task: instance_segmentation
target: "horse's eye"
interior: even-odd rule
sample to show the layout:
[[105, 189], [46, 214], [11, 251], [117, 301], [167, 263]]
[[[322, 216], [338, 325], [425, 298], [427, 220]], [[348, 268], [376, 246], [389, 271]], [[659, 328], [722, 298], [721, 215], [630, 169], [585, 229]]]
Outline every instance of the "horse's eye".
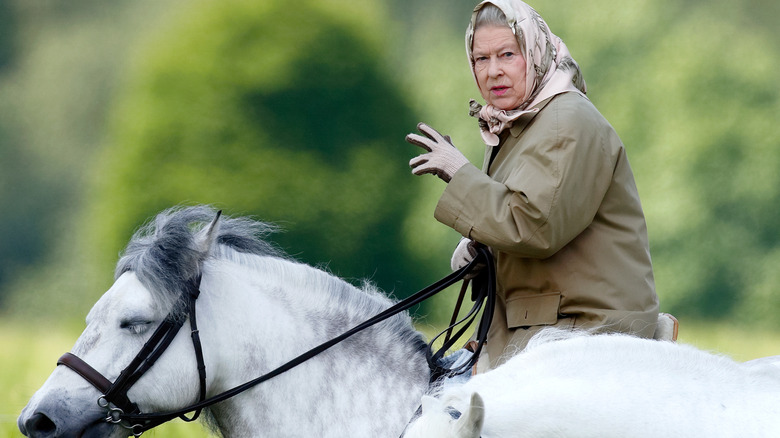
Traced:
[[134, 320], [123, 320], [120, 324], [120, 328], [129, 331], [134, 334], [140, 334], [147, 330], [152, 323], [152, 321], [144, 320], [132, 319]]

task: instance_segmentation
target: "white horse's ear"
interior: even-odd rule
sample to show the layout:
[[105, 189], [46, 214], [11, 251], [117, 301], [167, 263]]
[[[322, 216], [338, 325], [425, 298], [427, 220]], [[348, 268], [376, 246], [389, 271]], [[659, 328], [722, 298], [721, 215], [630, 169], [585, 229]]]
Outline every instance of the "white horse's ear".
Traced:
[[219, 220], [222, 214], [222, 210], [219, 210], [215, 217], [207, 228], [200, 233], [197, 244], [200, 253], [204, 255], [204, 256], [209, 253], [211, 248], [215, 245], [219, 229]]
[[440, 404], [439, 400], [434, 397], [426, 395], [423, 395], [421, 399], [422, 411], [424, 413], [435, 411]]
[[454, 429], [456, 438], [480, 438], [484, 421], [484, 404], [483, 400], [479, 394], [475, 392], [472, 394], [468, 411], [465, 413], [458, 419]]

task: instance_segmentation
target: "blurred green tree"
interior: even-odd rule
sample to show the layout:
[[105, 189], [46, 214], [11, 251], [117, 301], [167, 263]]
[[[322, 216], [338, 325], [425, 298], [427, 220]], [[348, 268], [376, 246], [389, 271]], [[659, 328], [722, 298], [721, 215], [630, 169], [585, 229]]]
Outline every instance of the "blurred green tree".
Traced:
[[[467, 99], [478, 97], [463, 51], [463, 33], [474, 1], [409, 0], [268, 2], [212, 1], [82, 2], [82, 10], [54, 14], [57, 3], [0, 2], [36, 12], [45, 3], [52, 11], [43, 22], [18, 21], [17, 58], [8, 72], [24, 66], [8, 88], [10, 75], [0, 75], [1, 148], [4, 177], [0, 192], [9, 226], [16, 213], [32, 233], [4, 233], [4, 272], [13, 272], [16, 247], [42, 253], [41, 229], [60, 239], [49, 263], [16, 275], [25, 279], [14, 286], [16, 310], [33, 301], [27, 291], [36, 291], [47, 308], [80, 315], [107, 283], [115, 256], [133, 228], [160, 209], [182, 202], [211, 202], [233, 214], [250, 214], [279, 223], [289, 231], [276, 239], [294, 255], [313, 263], [328, 263], [334, 272], [349, 277], [372, 277], [390, 291], [415, 289], [444, 272], [457, 235], [430, 217], [443, 185], [431, 177], [411, 178], [404, 160], [417, 152], [401, 140], [420, 118], [449, 135], [474, 163], [481, 162], [483, 148], [473, 120], [466, 116]], [[606, 0], [531, 0], [583, 67], [590, 98], [613, 125], [627, 146], [648, 221], [656, 278], [663, 309], [680, 315], [779, 324], [775, 311], [780, 305], [780, 209], [780, 147], [780, 91], [775, 83], [780, 60], [779, 2], [772, 0], [640, 0], [619, 4]], [[148, 45], [101, 44], [109, 26], [125, 36], [138, 27]], [[101, 139], [108, 139], [93, 170], [85, 144], [97, 150]], [[90, 95], [116, 80], [115, 68], [126, 81], [99, 94], [99, 106]], [[91, 174], [90, 191], [72, 186], [82, 172]], [[103, 115], [110, 105], [111, 133], [103, 137]], [[76, 313], [72, 307], [77, 293], [89, 294]], [[165, 24], [160, 32], [148, 24], [158, 15]], [[109, 4], [135, 7], [106, 13]], [[80, 227], [69, 233], [71, 210]], [[18, 103], [15, 92], [25, 88], [28, 98]], [[24, 132], [13, 124], [22, 119]]]
[[780, 285], [777, 281], [780, 264], [780, 131], [776, 120], [780, 110], [780, 91], [774, 79], [780, 67], [776, 28], [765, 27], [742, 2], [719, 2], [715, 9], [710, 2], [641, 1], [628, 8], [618, 8], [606, 1], [591, 2], [589, 7], [602, 12], [586, 20], [578, 19], [573, 6], [557, 3], [540, 11], [565, 40], [584, 69], [590, 97], [616, 128], [628, 148], [647, 216], [657, 284], [663, 310], [704, 319], [738, 318], [754, 324], [758, 320], [778, 326], [780, 321], [769, 313], [780, 306]]
[[105, 254], [116, 254], [136, 227], [161, 209], [182, 203], [208, 203], [225, 208], [227, 214], [248, 214], [279, 224], [287, 231], [273, 239], [294, 256], [312, 264], [323, 264], [340, 277], [371, 279], [386, 290], [403, 294], [420, 285], [420, 269], [406, 249], [401, 227], [412, 197], [412, 182], [399, 151], [404, 135], [415, 127], [416, 118], [391, 78], [384, 73], [381, 42], [371, 35], [375, 3], [301, 1], [292, 8], [287, 1], [232, 1], [188, 3], [178, 22], [170, 24], [138, 61], [113, 111], [108, 145], [97, 166], [82, 229], [98, 257], [93, 261], [112, 271]]
[[10, 0], [0, 0], [0, 73], [12, 63], [16, 49], [17, 30], [16, 27], [16, 17], [12, 9], [12, 5]]
[[[70, 224], [83, 196], [83, 176], [104, 136], [105, 115], [119, 77], [124, 70], [124, 60], [138, 38], [165, 18], [165, 7], [178, 0], [139, 0], [132, 2], [103, 2], [92, 0], [73, 0], [68, 2], [0, 0], [0, 203], [3, 207], [0, 224], [0, 309], [11, 308], [14, 313], [21, 311], [13, 302], [27, 304], [31, 298], [46, 303], [64, 289], [58, 283], [72, 267], [63, 267], [74, 247]], [[37, 310], [64, 309], [55, 298], [51, 306], [44, 305]], [[77, 289], [78, 279], [71, 287]]]
[[[26, 174], [37, 167], [30, 154], [21, 147], [21, 143], [5, 128], [4, 123], [0, 120], [0, 202], [6, 213], [0, 224], [0, 263], [0, 284], [4, 283], [15, 270], [33, 263], [46, 249], [46, 239], [51, 237], [43, 231], [46, 220], [42, 214], [53, 200], [48, 189], [51, 182], [41, 178], [26, 181]], [[0, 304], [5, 296], [0, 295]], [[28, 215], [32, 211], [40, 214]]]

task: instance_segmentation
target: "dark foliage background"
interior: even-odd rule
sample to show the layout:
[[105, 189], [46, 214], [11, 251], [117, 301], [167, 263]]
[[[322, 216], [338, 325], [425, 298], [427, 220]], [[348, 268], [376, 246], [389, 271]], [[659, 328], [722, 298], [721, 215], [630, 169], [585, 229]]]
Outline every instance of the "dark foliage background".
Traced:
[[[118, 0], [0, 0], [0, 311], [8, 318], [80, 319], [111, 282], [112, 263], [134, 229], [159, 210], [178, 204], [211, 203], [234, 215], [250, 215], [280, 224], [286, 231], [274, 240], [296, 257], [357, 282], [366, 277], [400, 297], [445, 274], [457, 235], [434, 221], [431, 213], [443, 185], [437, 179], [411, 177], [406, 163], [416, 151], [402, 140], [421, 119], [449, 134], [474, 162], [481, 162], [482, 147], [473, 122], [466, 114], [468, 98], [478, 97], [463, 52], [463, 30], [474, 2], [425, 0], [310, 1]], [[678, 315], [778, 327], [780, 264], [780, 91], [776, 79], [780, 66], [780, 3], [764, 0], [591, 2], [539, 0], [531, 3], [565, 41], [583, 69], [591, 99], [617, 129], [627, 147], [647, 216], [661, 307]], [[434, 322], [441, 317], [444, 298], [419, 310]]]

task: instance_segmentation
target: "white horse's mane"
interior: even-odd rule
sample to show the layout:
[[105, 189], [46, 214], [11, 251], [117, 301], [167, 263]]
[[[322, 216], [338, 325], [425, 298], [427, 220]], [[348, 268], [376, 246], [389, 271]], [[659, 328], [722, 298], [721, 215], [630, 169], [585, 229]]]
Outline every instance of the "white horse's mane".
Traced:
[[[129, 271], [135, 272], [141, 282], [155, 297], [165, 309], [174, 309], [183, 293], [188, 293], [187, 283], [201, 274], [204, 264], [209, 261], [220, 260], [232, 262], [256, 270], [260, 269], [273, 270], [278, 274], [285, 276], [287, 282], [297, 282], [310, 286], [305, 289], [324, 292], [325, 298], [332, 306], [366, 319], [390, 307], [394, 303], [371, 283], [365, 280], [359, 288], [320, 269], [315, 269], [294, 260], [273, 244], [264, 239], [279, 229], [274, 225], [247, 218], [220, 217], [215, 229], [214, 244], [204, 249], [200, 241], [218, 214], [214, 207], [202, 206], [176, 207], [163, 211], [136, 232], [123, 252], [115, 270], [115, 279]], [[413, 330], [410, 319], [406, 317], [392, 318], [393, 332], [407, 339], [419, 338], [419, 333]]]
[[135, 232], [120, 258], [115, 269], [115, 280], [128, 271], [135, 272], [142, 284], [167, 308], [173, 308], [183, 293], [187, 293], [187, 283], [194, 280], [200, 275], [203, 262], [208, 258], [220, 254], [219, 247], [226, 246], [238, 252], [260, 255], [281, 256], [281, 252], [261, 238], [275, 231], [275, 227], [265, 223], [243, 219], [222, 218], [216, 231], [214, 248], [201, 248], [197, 239], [218, 215], [217, 211], [207, 205], [193, 207], [175, 207], [162, 212]]

